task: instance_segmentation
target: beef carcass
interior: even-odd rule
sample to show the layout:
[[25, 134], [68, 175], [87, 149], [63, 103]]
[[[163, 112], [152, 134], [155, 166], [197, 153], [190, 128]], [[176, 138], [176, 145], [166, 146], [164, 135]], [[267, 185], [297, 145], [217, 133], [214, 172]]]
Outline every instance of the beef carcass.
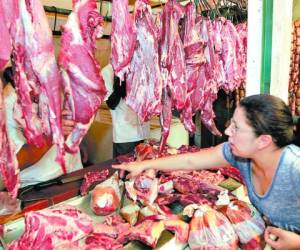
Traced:
[[187, 96], [185, 104], [183, 109], [180, 115], [181, 120], [185, 126], [186, 130], [192, 133], [195, 132], [195, 125], [193, 121], [193, 113], [191, 97], [192, 94], [195, 90], [197, 85], [197, 81], [199, 77], [199, 70], [200, 66], [204, 64], [206, 60], [204, 56], [204, 48], [206, 44], [202, 38], [200, 33], [199, 28], [196, 24], [196, 11], [194, 3], [189, 3], [185, 6], [186, 10], [186, 15], [184, 25], [184, 35], [183, 40], [185, 56], [186, 68], [187, 92]]
[[[12, 1], [8, 4], [12, 7], [14, 15], [10, 20], [10, 29], [9, 29], [13, 44], [13, 61], [15, 68], [14, 81], [15, 81], [18, 100], [22, 110], [22, 114], [26, 125], [24, 129], [24, 133], [28, 143], [33, 144], [39, 147], [45, 143], [45, 136], [52, 138], [52, 143], [57, 145], [58, 152], [56, 160], [62, 165], [64, 174], [67, 171], [64, 165], [64, 140], [61, 125], [61, 79], [55, 58], [52, 34], [47, 18], [40, 0], [31, 0], [29, 1]], [[38, 113], [36, 117], [36, 109], [33, 104], [32, 97], [38, 97]], [[5, 11], [10, 11], [7, 7]]]
[[180, 19], [184, 17], [185, 12], [183, 6], [175, 1], [172, 0], [167, 2], [163, 10], [162, 18], [162, 38], [159, 45], [160, 55], [160, 65], [162, 70], [163, 74], [168, 74], [163, 76], [163, 88], [167, 86], [169, 87], [171, 94], [172, 102], [172, 106], [178, 110], [183, 110], [186, 99], [187, 91], [185, 58], [183, 42], [182, 41], [179, 34], [179, 23]]
[[231, 21], [226, 19], [222, 18], [222, 41], [223, 45], [222, 50], [222, 58], [224, 66], [224, 69], [226, 77], [226, 82], [224, 86], [223, 84], [223, 89], [228, 92], [228, 91], [232, 92], [239, 87], [243, 79], [243, 75], [244, 65], [240, 65], [239, 56], [244, 54], [243, 44], [235, 27]]
[[112, 13], [111, 36], [111, 49], [112, 47], [111, 56], [111, 63], [115, 73], [121, 80], [124, 80], [125, 73], [127, 73], [130, 62], [135, 48], [136, 38], [136, 33], [134, 23], [132, 18], [129, 13], [128, 6], [128, 0], [117, 0], [112, 2]]
[[75, 153], [78, 151], [80, 143], [90, 126], [97, 111], [106, 93], [106, 89], [100, 71], [100, 67], [95, 58], [95, 47], [96, 38], [102, 37], [102, 31], [103, 19], [100, 15], [97, 10], [96, 0], [89, 0], [87, 1], [73, 0], [73, 11], [69, 16], [67, 22], [63, 27], [63, 31], [61, 39], [61, 46], [58, 60], [63, 72], [64, 90], [65, 99], [64, 108], [73, 112], [70, 118], [76, 122], [76, 124], [73, 130], [66, 140], [65, 147], [68, 152]]
[[84, 176], [84, 180], [80, 187], [80, 194], [83, 196], [87, 194], [91, 187], [92, 186], [96, 183], [104, 181], [108, 176], [109, 174], [108, 168], [104, 170], [95, 172], [87, 172]]
[[201, 119], [204, 125], [215, 135], [221, 136], [222, 135], [216, 126], [214, 121], [215, 115], [213, 109], [213, 103], [217, 98], [218, 89], [218, 85], [215, 73], [220, 71], [220, 66], [217, 62], [213, 42], [213, 32], [211, 20], [202, 17], [198, 19], [200, 31], [204, 40], [207, 45], [205, 48], [204, 53], [207, 62], [200, 67], [199, 78], [197, 82], [196, 90], [193, 92], [191, 97], [193, 110], [195, 111], [200, 110]]
[[161, 154], [166, 144], [170, 129], [172, 116], [172, 107], [180, 111], [184, 108], [187, 96], [186, 70], [184, 50], [183, 43], [180, 37], [178, 29], [180, 19], [184, 17], [184, 7], [175, 1], [172, 0], [167, 2], [164, 8], [160, 19], [161, 23], [161, 39], [159, 43], [159, 50], [161, 74], [163, 84], [162, 97], [162, 112], [160, 116], [160, 121], [162, 129], [162, 133], [159, 153]]
[[131, 61], [128, 73], [126, 77], [126, 103], [135, 111], [142, 121], [149, 121], [152, 117], [161, 113], [162, 80], [160, 73], [158, 50], [158, 39], [159, 31], [155, 24], [151, 11], [151, 8], [147, 0], [137, 0], [135, 4], [134, 16], [137, 38], [134, 52]]
[[15, 151], [13, 145], [10, 141], [8, 137], [6, 124], [5, 113], [5, 108], [4, 103], [2, 82], [0, 79], [0, 117], [1, 115], [0, 124], [0, 169], [2, 178], [7, 189], [13, 198], [16, 198], [18, 190], [20, 185], [19, 180], [19, 173], [18, 164]]
[[91, 218], [79, 210], [69, 205], [63, 205], [34, 212], [30, 212], [25, 215], [25, 232], [20, 238], [12, 242], [8, 246], [9, 250], [17, 249], [20, 250], [33, 249], [31, 250], [45, 249], [49, 250], [56, 249], [61, 245], [68, 244], [71, 242], [76, 241], [92, 232], [93, 228]]

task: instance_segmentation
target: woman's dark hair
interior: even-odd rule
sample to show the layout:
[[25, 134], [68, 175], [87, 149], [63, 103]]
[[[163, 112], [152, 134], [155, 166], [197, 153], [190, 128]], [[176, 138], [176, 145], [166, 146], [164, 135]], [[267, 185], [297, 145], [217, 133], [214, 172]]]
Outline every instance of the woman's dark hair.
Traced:
[[257, 136], [265, 134], [271, 135], [275, 144], [279, 147], [283, 147], [291, 143], [292, 143], [294, 137], [293, 126], [293, 120], [292, 115], [288, 106], [279, 98], [271, 95], [265, 94], [255, 95], [247, 97], [241, 100], [240, 105], [245, 111], [248, 122], [251, 127], [253, 127], [254, 131]]
[[8, 83], [12, 83], [11, 84], [14, 88], [15, 86], [13, 78], [13, 68], [11, 67], [7, 67], [3, 72], [3, 79], [4, 79], [6, 84]]

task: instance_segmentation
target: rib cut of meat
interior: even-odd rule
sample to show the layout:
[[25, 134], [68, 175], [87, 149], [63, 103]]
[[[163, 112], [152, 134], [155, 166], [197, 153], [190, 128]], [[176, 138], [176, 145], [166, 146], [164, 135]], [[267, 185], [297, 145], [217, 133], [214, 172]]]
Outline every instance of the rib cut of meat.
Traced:
[[103, 19], [97, 11], [96, 0], [89, 0], [87, 1], [73, 0], [73, 11], [69, 16], [67, 22], [63, 27], [63, 31], [61, 39], [61, 46], [59, 56], [59, 64], [63, 72], [65, 99], [64, 108], [72, 111], [72, 118], [76, 123], [72, 132], [68, 137], [65, 144], [66, 150], [71, 153], [77, 153], [79, 144], [89, 128], [92, 121], [106, 93], [106, 89], [100, 71], [100, 66], [95, 59], [95, 46], [96, 38], [100, 38], [102, 31]]
[[124, 80], [125, 73], [127, 73], [130, 62], [134, 51], [136, 40], [136, 33], [134, 23], [132, 18], [129, 13], [128, 8], [128, 0], [117, 0], [112, 2], [112, 6], [111, 43], [112, 48], [111, 57], [111, 63], [115, 74], [122, 80]]
[[137, 38], [135, 49], [131, 60], [129, 72], [126, 77], [126, 102], [138, 115], [142, 121], [146, 121], [150, 120], [152, 116], [160, 114], [161, 110], [162, 81], [160, 73], [158, 50], [158, 39], [159, 31], [155, 24], [155, 22], [151, 13], [151, 9], [147, 0], [137, 0], [135, 4], [134, 18], [136, 29]]
[[13, 198], [16, 198], [19, 187], [20, 186], [19, 181], [19, 174], [18, 163], [16, 158], [16, 154], [7, 134], [5, 114], [5, 110], [2, 89], [2, 82], [0, 79], [0, 117], [1, 115], [0, 124], [0, 169], [2, 178], [7, 189], [10, 193]]
[[34, 250], [46, 249], [49, 250], [56, 249], [61, 245], [67, 244], [73, 241], [76, 241], [93, 231], [92, 221], [90, 217], [79, 210], [69, 205], [63, 205], [35, 212], [30, 212], [25, 215], [25, 232], [18, 240], [14, 241], [7, 246], [9, 250], [17, 249], [20, 250], [25, 250], [29, 249]]

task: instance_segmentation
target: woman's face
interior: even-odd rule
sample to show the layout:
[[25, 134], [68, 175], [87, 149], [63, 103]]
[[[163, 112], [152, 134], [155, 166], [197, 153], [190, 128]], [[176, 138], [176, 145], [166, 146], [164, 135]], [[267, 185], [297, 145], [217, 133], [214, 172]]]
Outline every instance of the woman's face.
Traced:
[[240, 157], [247, 158], [251, 158], [257, 151], [257, 141], [258, 137], [255, 134], [252, 127], [247, 123], [247, 118], [246, 118], [244, 109], [240, 107], [237, 107], [231, 120], [229, 127], [225, 130], [225, 134], [229, 136], [228, 140], [233, 154]]

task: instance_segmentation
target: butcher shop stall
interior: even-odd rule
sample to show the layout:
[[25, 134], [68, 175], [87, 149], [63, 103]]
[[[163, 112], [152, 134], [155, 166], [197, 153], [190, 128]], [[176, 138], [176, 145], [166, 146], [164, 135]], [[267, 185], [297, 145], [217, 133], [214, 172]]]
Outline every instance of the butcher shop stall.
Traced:
[[[12, 65], [16, 105], [7, 110], [5, 76], [1, 72], [0, 89], [0, 174], [3, 185], [0, 194], [0, 249], [115, 249], [179, 249], [271, 249], [264, 242], [264, 231], [269, 222], [251, 205], [241, 174], [236, 168], [216, 166], [209, 170], [187, 171], [158, 171], [150, 169], [130, 178], [122, 171], [114, 169], [111, 165], [154, 159], [204, 150], [227, 140], [224, 130], [229, 126], [233, 111], [243, 97], [259, 93], [269, 93], [280, 97], [288, 103], [295, 116], [300, 115], [299, 61], [300, 57], [300, 1], [246, 0], [19, 0], [0, 0], [0, 28], [2, 37], [0, 51], [0, 71]], [[150, 136], [130, 153], [112, 158], [112, 117], [105, 98], [107, 91], [101, 71], [108, 63], [112, 66], [114, 75], [126, 81], [126, 103], [142, 122], [150, 122]], [[41, 150], [49, 143], [54, 147], [53, 162], [43, 162], [45, 169], [50, 169], [57, 165], [59, 174], [46, 180], [24, 185], [21, 180], [25, 174], [19, 165], [18, 148], [11, 131], [10, 115], [28, 145], [33, 145]], [[81, 153], [83, 168], [77, 169], [66, 161], [67, 153], [72, 158]], [[74, 122], [69, 135], [64, 135], [62, 118], [66, 113]], [[30, 159], [38, 152], [33, 151], [22, 157]]]

